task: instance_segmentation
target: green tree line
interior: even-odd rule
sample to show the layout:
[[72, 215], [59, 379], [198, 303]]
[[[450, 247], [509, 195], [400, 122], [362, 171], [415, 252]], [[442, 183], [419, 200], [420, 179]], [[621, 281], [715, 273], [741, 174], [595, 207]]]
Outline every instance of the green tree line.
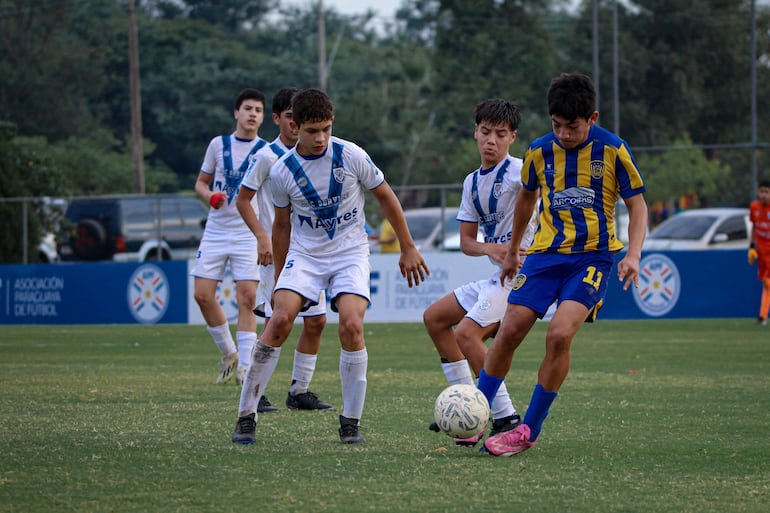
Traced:
[[[335, 134], [365, 146], [393, 185], [456, 184], [479, 163], [472, 138], [474, 105], [486, 97], [505, 97], [519, 101], [523, 118], [513, 152], [521, 156], [529, 140], [551, 129], [544, 102], [550, 78], [563, 71], [593, 72], [593, 0], [574, 2], [554, 0], [403, 0], [394, 18], [383, 18], [372, 12], [347, 16], [324, 4], [328, 90], [336, 106]], [[630, 144], [649, 183], [649, 200], [664, 200], [695, 192], [703, 205], [745, 205], [751, 192], [751, 152], [747, 149], [717, 149], [750, 141], [751, 2], [747, 0], [625, 0], [617, 4], [617, 33], [613, 33], [613, 0], [598, 0], [600, 124], [619, 132]], [[63, 196], [132, 192], [127, 4], [120, 0], [0, 0], [0, 167], [2, 196]], [[318, 87], [319, 36], [318, 5], [286, 6], [275, 0], [137, 0], [144, 157], [147, 192], [190, 192], [209, 139], [233, 129], [232, 100], [241, 88], [256, 87], [270, 96], [282, 86]], [[770, 8], [761, 0], [756, 7], [758, 141], [770, 142]], [[617, 40], [619, 109], [613, 113], [613, 41]], [[0, 261], [12, 261], [19, 243], [0, 240]], [[770, 173], [770, 160], [766, 149], [758, 153], [760, 177]], [[645, 151], [648, 147], [673, 146], [705, 146], [702, 150]], [[432, 194], [404, 198], [418, 206], [438, 201]], [[268, 116], [259, 135], [271, 140], [277, 132]], [[14, 206], [0, 203], [7, 215]]]

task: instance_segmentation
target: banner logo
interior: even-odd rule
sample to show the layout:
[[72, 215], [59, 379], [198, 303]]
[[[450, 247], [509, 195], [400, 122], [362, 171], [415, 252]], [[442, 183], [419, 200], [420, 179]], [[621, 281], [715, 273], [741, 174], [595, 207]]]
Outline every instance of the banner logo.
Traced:
[[157, 266], [150, 264], [146, 264], [136, 268], [129, 281], [127, 291], [127, 297], [129, 309], [138, 323], [153, 324], [160, 320], [166, 312], [170, 296], [169, 282], [164, 272]]
[[669, 313], [677, 304], [682, 287], [679, 271], [672, 260], [661, 254], [652, 254], [642, 259], [640, 266], [639, 281], [639, 288], [633, 288], [634, 300], [641, 311], [652, 317], [660, 317]]

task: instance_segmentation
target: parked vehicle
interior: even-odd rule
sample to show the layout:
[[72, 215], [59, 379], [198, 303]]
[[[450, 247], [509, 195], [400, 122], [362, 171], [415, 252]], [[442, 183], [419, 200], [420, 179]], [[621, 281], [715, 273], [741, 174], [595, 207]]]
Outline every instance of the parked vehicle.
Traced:
[[[423, 252], [440, 251], [460, 251], [460, 222], [456, 219], [459, 209], [455, 207], [427, 207], [423, 208], [405, 210], [404, 214], [412, 236], [419, 250]], [[478, 240], [483, 241], [483, 233], [480, 229]]]
[[138, 196], [117, 196], [73, 199], [69, 203], [62, 225], [62, 231], [59, 238], [59, 253], [62, 261], [83, 260], [88, 261], [111, 260], [121, 262], [155, 260], [168, 260], [189, 259], [194, 257], [201, 239], [208, 211], [195, 196]]
[[702, 208], [682, 211], [665, 220], [652, 231], [646, 239], [642, 250], [676, 250], [748, 248], [750, 232], [749, 210], [745, 208]]

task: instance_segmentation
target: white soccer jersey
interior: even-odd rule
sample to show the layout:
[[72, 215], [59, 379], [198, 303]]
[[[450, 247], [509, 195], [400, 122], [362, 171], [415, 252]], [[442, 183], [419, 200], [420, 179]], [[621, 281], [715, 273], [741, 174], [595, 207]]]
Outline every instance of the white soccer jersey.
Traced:
[[281, 208], [291, 206], [291, 218], [292, 234], [289, 250], [302, 252], [319, 257], [344, 253], [354, 250], [368, 254], [369, 244], [365, 229], [364, 192], [375, 188], [384, 182], [384, 176], [363, 149], [351, 142], [332, 136], [327, 149], [323, 155], [316, 157], [303, 157], [297, 153], [296, 147], [278, 160], [271, 169], [270, 182], [274, 205]]
[[241, 186], [254, 191], [257, 205], [255, 209], [261, 225], [270, 236], [274, 217], [274, 208], [269, 183], [270, 169], [277, 159], [287, 153], [290, 149], [277, 137], [274, 141], [260, 149], [254, 156], [242, 181]]
[[[248, 227], [242, 219], [236, 207], [236, 199], [241, 181], [248, 166], [247, 159], [267, 143], [259, 137], [253, 140], [246, 140], [238, 138], [233, 135], [219, 136], [211, 140], [207, 149], [201, 169], [203, 173], [214, 175], [212, 182], [212, 189], [217, 192], [223, 192], [227, 195], [226, 203], [218, 209], [210, 209], [207, 220], [205, 232], [210, 234], [227, 231], [231, 236], [235, 230], [251, 234]], [[258, 203], [254, 200], [252, 204], [256, 208]]]
[[[461, 204], [456, 218], [460, 221], [477, 223], [483, 232], [485, 243], [507, 244], [511, 241], [514, 207], [514, 202], [522, 186], [520, 180], [522, 160], [509, 155], [493, 168], [485, 170], [479, 169], [469, 174], [464, 180]], [[537, 226], [537, 213], [533, 212], [521, 245], [526, 248], [531, 245]], [[489, 258], [491, 262], [499, 267], [502, 265]]]

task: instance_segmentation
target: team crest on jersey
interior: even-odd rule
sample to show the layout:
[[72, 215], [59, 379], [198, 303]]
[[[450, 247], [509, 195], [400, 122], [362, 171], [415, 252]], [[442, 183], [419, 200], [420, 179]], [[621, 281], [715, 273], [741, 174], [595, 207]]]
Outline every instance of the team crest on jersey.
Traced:
[[343, 183], [344, 181], [345, 169], [342, 167], [337, 167], [332, 170], [333, 175], [335, 180], [339, 183]]
[[603, 161], [592, 161], [590, 165], [591, 171], [591, 177], [595, 179], [599, 179], [604, 175], [605, 165]]
[[520, 273], [516, 275], [514, 279], [512, 288], [513, 290], [517, 290], [521, 288], [525, 283], [527, 278], [526, 275]]
[[306, 187], [308, 182], [306, 178], [302, 177], [300, 177], [300, 178], [296, 180], [296, 184], [301, 188], [302, 188]]
[[493, 195], [497, 200], [501, 197], [503, 190], [503, 188], [502, 183], [495, 183], [493, 187]]

